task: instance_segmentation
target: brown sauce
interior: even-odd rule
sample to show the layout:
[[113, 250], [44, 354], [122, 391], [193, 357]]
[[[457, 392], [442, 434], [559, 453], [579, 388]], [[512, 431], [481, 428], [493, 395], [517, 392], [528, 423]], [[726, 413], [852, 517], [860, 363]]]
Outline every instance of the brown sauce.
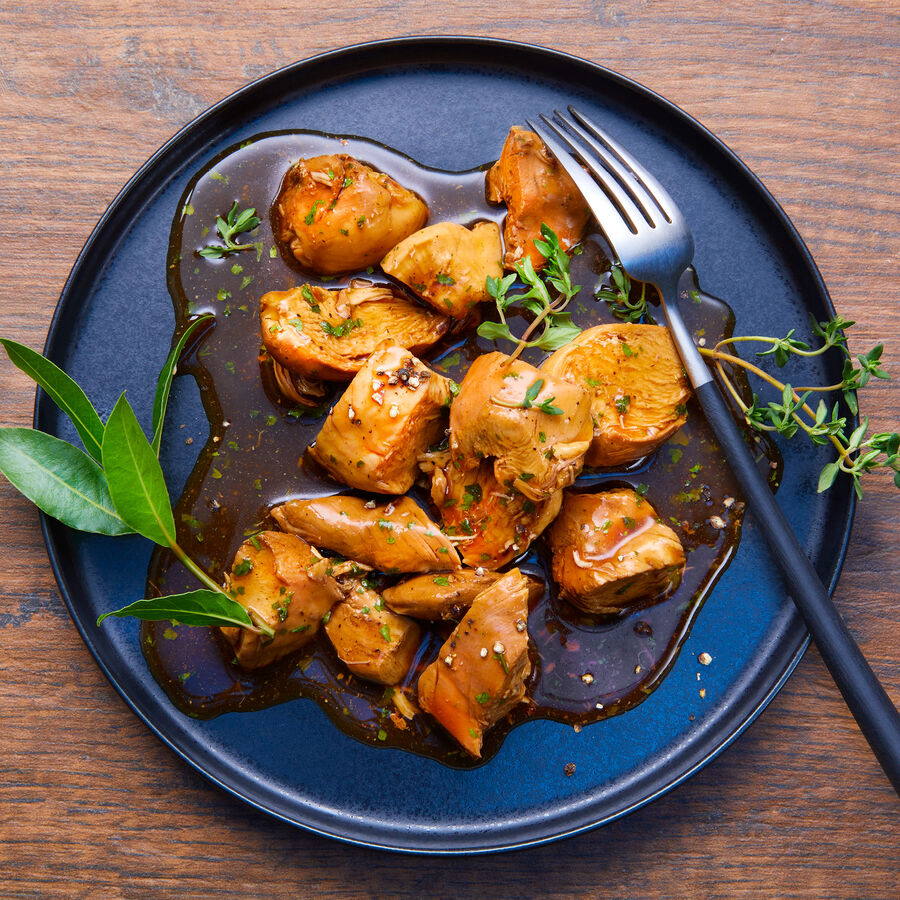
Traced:
[[[559, 599], [549, 574], [549, 554], [540, 538], [517, 564], [545, 581], [548, 590], [531, 607], [529, 621], [533, 666], [528, 686], [528, 699], [488, 733], [481, 761], [470, 759], [427, 715], [399, 725], [390, 700], [391, 690], [351, 676], [335, 655], [322, 631], [311, 645], [265, 669], [247, 674], [232, 662], [231, 650], [216, 630], [145, 622], [141, 642], [152, 673], [178, 708], [191, 717], [208, 718], [229, 712], [254, 710], [303, 697], [317, 701], [341, 730], [369, 744], [404, 748], [457, 767], [476, 766], [496, 753], [509, 730], [529, 718], [548, 718], [580, 726], [626, 711], [643, 701], [670, 669], [706, 596], [734, 554], [740, 537], [743, 503], [699, 410], [691, 401], [687, 425], [650, 457], [620, 471], [588, 470], [578, 479], [576, 490], [646, 485], [646, 498], [679, 535], [688, 559], [681, 586], [662, 602], [649, 601], [616, 618], [587, 616]], [[202, 169], [188, 185], [172, 226], [167, 272], [179, 331], [194, 314], [213, 312], [217, 321], [177, 369], [197, 378], [211, 431], [175, 510], [180, 544], [219, 581], [241, 543], [253, 532], [272, 526], [267, 509], [283, 500], [341, 493], [344, 489], [299, 460], [344, 386], [333, 385], [320, 408], [308, 413], [281, 400], [259, 363], [258, 297], [270, 290], [286, 290], [307, 281], [329, 287], [346, 286], [351, 278], [318, 279], [300, 271], [276, 251], [267, 212], [288, 166], [299, 158], [330, 152], [349, 153], [418, 192], [429, 205], [429, 221], [502, 221], [505, 210], [484, 201], [484, 168], [454, 174], [425, 168], [391, 150], [368, 141], [296, 132], [265, 134], [228, 151]], [[615, 320], [604, 302], [593, 300], [593, 291], [609, 278], [610, 256], [603, 238], [596, 234], [584, 241], [582, 254], [572, 259], [573, 282], [583, 287], [571, 306], [574, 320], [583, 327]], [[215, 221], [237, 200], [242, 208], [254, 206], [262, 220], [253, 249], [218, 260], [202, 259], [196, 251], [216, 242]], [[472, 358], [495, 347], [473, 334], [448, 339], [427, 357], [438, 371], [460, 381]], [[700, 293], [685, 309], [689, 324], [710, 343], [732, 331], [733, 317], [726, 304]], [[179, 592], [197, 585], [168, 552], [158, 551], [150, 564], [148, 591]], [[425, 637], [406, 683], [414, 688], [419, 673], [435, 656], [452, 625], [422, 626]], [[773, 444], [756, 437], [760, 465], [776, 485], [781, 467]], [[427, 491], [417, 487], [411, 494], [428, 509]], [[528, 351], [524, 358], [536, 365], [542, 361], [541, 351]], [[362, 274], [382, 283], [390, 280], [377, 270]]]

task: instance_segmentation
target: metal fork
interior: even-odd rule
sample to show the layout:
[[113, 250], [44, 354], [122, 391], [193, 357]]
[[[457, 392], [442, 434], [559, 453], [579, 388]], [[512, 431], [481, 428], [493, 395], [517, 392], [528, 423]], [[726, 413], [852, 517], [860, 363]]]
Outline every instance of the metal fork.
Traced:
[[527, 123], [571, 176], [593, 212], [625, 271], [636, 280], [653, 284], [658, 289], [670, 332], [702, 409], [788, 583], [791, 594], [831, 674], [895, 790], [900, 794], [900, 715], [875, 676], [844, 623], [761, 474], [729, 408], [686, 327], [679, 308], [678, 282], [693, 259], [694, 241], [689, 226], [667, 191], [641, 163], [591, 120], [570, 106], [571, 118], [555, 110], [556, 122], [541, 114], [542, 124]]

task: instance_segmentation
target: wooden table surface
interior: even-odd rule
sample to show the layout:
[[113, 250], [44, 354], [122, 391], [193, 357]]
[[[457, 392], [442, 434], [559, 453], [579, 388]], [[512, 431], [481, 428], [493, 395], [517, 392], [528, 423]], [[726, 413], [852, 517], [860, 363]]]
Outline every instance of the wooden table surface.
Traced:
[[[784, 206], [817, 260], [839, 313], [856, 321], [850, 347], [862, 351], [883, 340], [888, 363], [900, 360], [897, 89], [900, 72], [900, 11], [895, 0], [769, 0], [732, 4], [716, 0], [562, 0], [558, 3], [357, 1], [347, 8], [314, 1], [299, 4], [83, 0], [29, 4], [1, 0], [0, 117], [3, 139], [0, 176], [0, 333], [40, 349], [68, 270], [106, 205], [149, 154], [198, 113], [236, 88], [280, 66], [341, 45], [413, 33], [486, 35], [540, 43], [579, 55], [639, 80], [697, 117], [743, 158]], [[81, 896], [562, 897], [638, 896], [893, 897], [900, 895], [900, 806], [813, 649], [808, 652], [785, 688], [733, 747], [675, 791], [619, 822], [560, 844], [499, 856], [464, 859], [410, 858], [346, 846], [283, 825], [241, 804], [205, 781], [155, 739], [106, 682], [72, 626], [48, 566], [35, 510], [4, 481], [0, 486], [0, 535], [6, 567], [0, 590], [0, 896]], [[839, 609], [893, 698], [900, 701], [900, 524], [895, 490], [886, 478], [873, 478], [858, 509], [851, 547], [836, 594]], [[5, 360], [0, 365], [0, 424], [30, 425], [34, 386]], [[863, 395], [863, 409], [878, 430], [898, 430], [898, 389], [881, 384]]]

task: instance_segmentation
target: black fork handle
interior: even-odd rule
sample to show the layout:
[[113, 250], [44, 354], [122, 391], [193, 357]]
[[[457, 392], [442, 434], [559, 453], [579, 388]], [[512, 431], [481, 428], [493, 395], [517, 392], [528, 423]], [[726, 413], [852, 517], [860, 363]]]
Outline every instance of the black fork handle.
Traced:
[[695, 389], [695, 394], [754, 515], [765, 536], [772, 553], [788, 580], [790, 593], [847, 705], [896, 791], [900, 796], [900, 715], [865, 659], [796, 537], [765, 479], [760, 473], [750, 450], [715, 381], [708, 381]]

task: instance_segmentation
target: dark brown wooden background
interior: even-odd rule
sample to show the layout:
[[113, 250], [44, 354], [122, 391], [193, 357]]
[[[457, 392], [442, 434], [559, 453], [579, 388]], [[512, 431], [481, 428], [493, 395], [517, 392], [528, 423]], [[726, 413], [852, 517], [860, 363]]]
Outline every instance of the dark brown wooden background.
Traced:
[[[898, 96], [900, 13], [896, 0], [759, 0], [753, 3], [694, 0], [512, 2], [259, 2], [49, 0], [41, 5], [3, 0], [0, 4], [0, 332], [40, 349], [66, 274], [102, 211], [147, 156], [191, 118], [247, 81], [297, 59], [350, 43], [412, 33], [482, 34], [542, 43], [610, 66], [672, 99], [718, 134], [754, 169], [792, 217], [817, 260], [840, 313], [858, 321], [850, 344], [861, 351], [882, 340], [888, 361], [900, 360], [898, 285]], [[503, 856], [454, 860], [407, 858], [344, 846], [274, 822], [212, 787], [160, 744], [108, 686], [68, 619], [49, 570], [34, 509], [4, 482], [0, 487], [3, 574], [0, 586], [0, 896], [120, 896], [523, 897], [622, 896], [895, 897], [900, 893], [900, 805], [839, 698], [816, 652], [810, 650], [783, 691], [736, 745], [679, 789], [622, 821], [560, 844]], [[835, 600], [894, 699], [900, 701], [900, 533], [895, 490], [881, 477], [868, 486]], [[0, 366], [0, 424], [31, 424], [33, 384], [4, 361]], [[863, 406], [878, 430], [897, 430], [898, 390], [881, 385], [864, 395]]]

